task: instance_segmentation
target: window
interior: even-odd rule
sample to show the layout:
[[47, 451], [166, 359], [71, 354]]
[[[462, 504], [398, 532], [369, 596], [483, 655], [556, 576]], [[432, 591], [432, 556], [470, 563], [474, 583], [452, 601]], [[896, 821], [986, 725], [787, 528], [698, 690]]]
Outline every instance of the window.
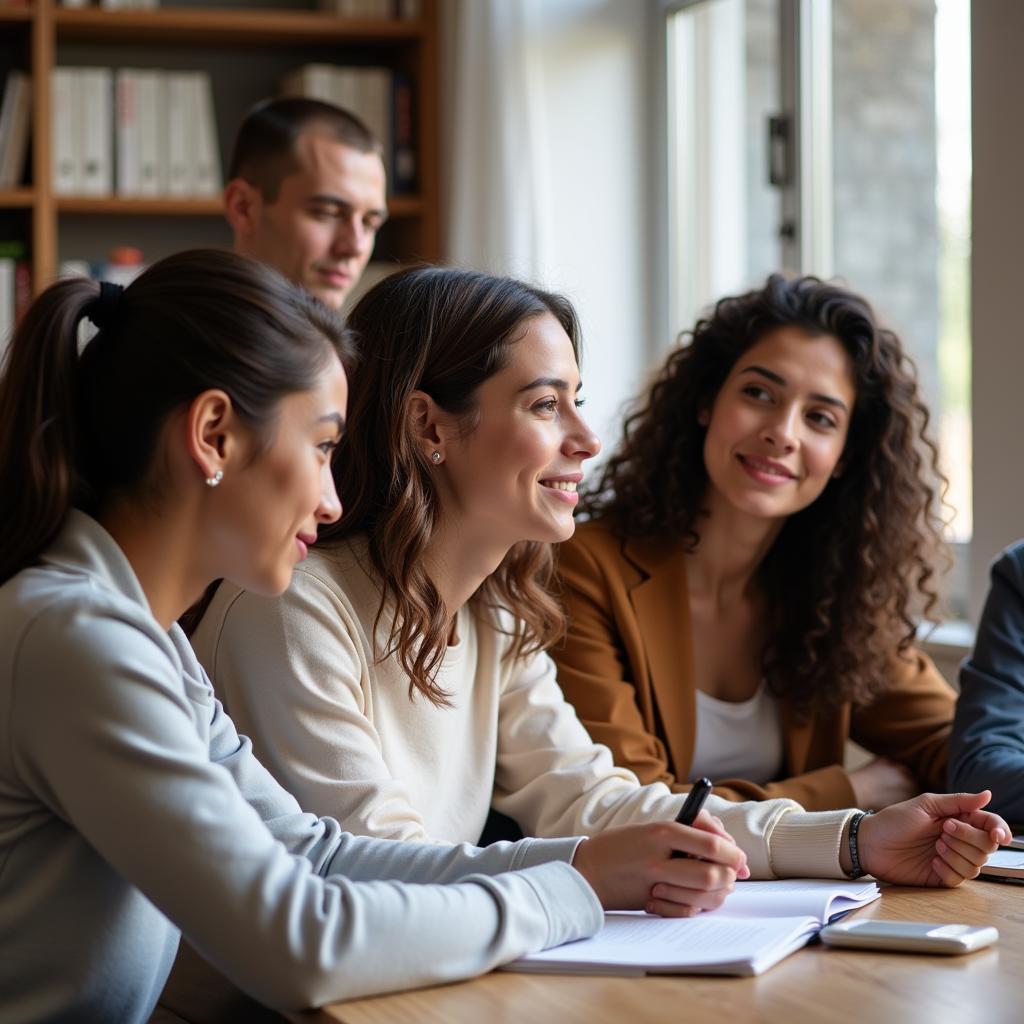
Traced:
[[969, 298], [970, 208], [970, 0], [696, 0], [667, 6], [670, 237], [669, 282], [671, 328], [677, 332], [691, 325], [699, 311], [720, 296], [755, 286], [774, 268], [838, 277], [870, 299], [885, 322], [896, 330], [915, 359], [950, 483], [951, 539], [957, 543], [958, 563], [948, 597], [954, 613], [966, 615], [966, 548], [972, 529]]

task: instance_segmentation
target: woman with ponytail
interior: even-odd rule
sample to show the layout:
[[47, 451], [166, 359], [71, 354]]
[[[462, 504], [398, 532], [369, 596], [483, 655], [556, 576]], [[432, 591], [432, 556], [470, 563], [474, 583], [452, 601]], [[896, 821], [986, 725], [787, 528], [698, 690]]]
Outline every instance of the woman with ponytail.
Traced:
[[[606, 847], [634, 839], [530, 841], [488, 849], [384, 843], [343, 833], [337, 821], [308, 814], [262, 768], [221, 708], [175, 619], [220, 576], [265, 595], [281, 593], [318, 531], [341, 514], [330, 463], [344, 423], [352, 355], [346, 331], [334, 314], [266, 268], [230, 253], [196, 251], [160, 261], [124, 290], [80, 280], [56, 283], [33, 304], [13, 341], [0, 384], [0, 769], [0, 1016], [5, 1021], [147, 1021], [184, 934], [201, 954], [256, 998], [281, 1010], [472, 975], [532, 950], [590, 934], [602, 925], [601, 907], [643, 907], [655, 882], [678, 880], [679, 863], [668, 856], [682, 826], [668, 825], [645, 843], [651, 869], [634, 878], [616, 870]], [[100, 329], [79, 355], [78, 328], [85, 317]], [[740, 865], [719, 871], [722, 893]]]

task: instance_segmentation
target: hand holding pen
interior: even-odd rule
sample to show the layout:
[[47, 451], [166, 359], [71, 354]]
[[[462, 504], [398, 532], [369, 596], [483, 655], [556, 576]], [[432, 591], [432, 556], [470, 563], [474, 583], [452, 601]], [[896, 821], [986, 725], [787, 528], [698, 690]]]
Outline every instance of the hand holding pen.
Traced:
[[665, 821], [607, 829], [579, 845], [572, 863], [590, 883], [605, 909], [642, 909], [661, 916], [686, 917], [719, 907], [731, 890], [736, 879], [749, 877], [745, 854], [736, 845], [717, 819], [700, 809], [712, 787], [705, 779], [704, 786], [696, 787], [675, 821]]

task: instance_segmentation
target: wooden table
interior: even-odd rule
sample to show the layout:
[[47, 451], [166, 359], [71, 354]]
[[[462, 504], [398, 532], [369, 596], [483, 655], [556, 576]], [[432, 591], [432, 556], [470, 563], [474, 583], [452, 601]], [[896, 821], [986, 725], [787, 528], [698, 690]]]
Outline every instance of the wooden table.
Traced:
[[898, 919], [996, 925], [1001, 937], [994, 947], [964, 956], [946, 957], [831, 949], [818, 945], [803, 949], [756, 978], [673, 976], [634, 978], [529, 975], [496, 972], [468, 982], [335, 1004], [292, 1019], [308, 1024], [447, 1024], [478, 1021], [487, 1024], [635, 1024], [666, 1021], [678, 1024], [768, 1021], [790, 1024], [858, 1021], [867, 1024], [1009, 1024], [1024, 1021], [1024, 886], [972, 881], [953, 891], [886, 887], [881, 900], [858, 912], [858, 918]]

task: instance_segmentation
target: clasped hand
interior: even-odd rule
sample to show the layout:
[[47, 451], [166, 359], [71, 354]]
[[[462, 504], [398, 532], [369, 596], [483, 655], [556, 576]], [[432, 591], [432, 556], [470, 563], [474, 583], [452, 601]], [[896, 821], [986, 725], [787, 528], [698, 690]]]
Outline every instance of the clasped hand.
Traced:
[[881, 880], [910, 886], [954, 887], [977, 875], [991, 853], [1010, 838], [1010, 828], [1000, 816], [982, 809], [992, 797], [988, 790], [974, 794], [925, 794], [891, 806], [862, 819], [858, 836], [858, 852], [863, 870]]

